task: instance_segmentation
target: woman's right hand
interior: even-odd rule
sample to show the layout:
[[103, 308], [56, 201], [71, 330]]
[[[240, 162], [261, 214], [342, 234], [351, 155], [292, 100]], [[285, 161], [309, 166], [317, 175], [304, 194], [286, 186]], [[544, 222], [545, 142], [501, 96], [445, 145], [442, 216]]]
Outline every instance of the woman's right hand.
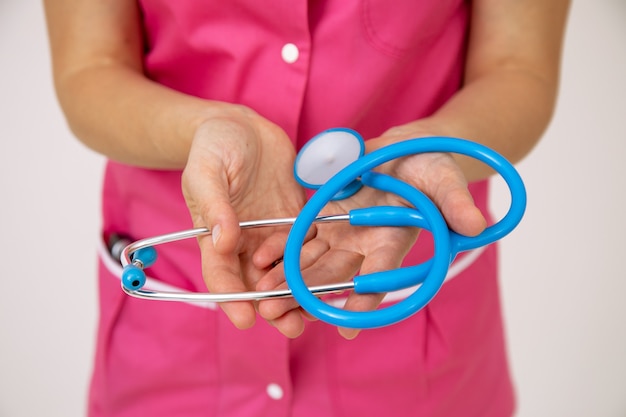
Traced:
[[[277, 233], [287, 233], [288, 229], [278, 232], [275, 228], [243, 230], [239, 228], [239, 221], [297, 216], [305, 201], [305, 192], [296, 182], [292, 173], [295, 154], [293, 145], [283, 130], [251, 110], [241, 106], [233, 106], [231, 111], [209, 118], [199, 125], [195, 133], [182, 179], [182, 190], [195, 227], [206, 227], [213, 231], [211, 235], [199, 238], [202, 260], [203, 276], [209, 292], [224, 293], [253, 290], [257, 282], [268, 270], [254, 267], [251, 256], [266, 238]], [[254, 324], [256, 314], [254, 305], [249, 302], [222, 303], [222, 308], [237, 328], [248, 328]]]

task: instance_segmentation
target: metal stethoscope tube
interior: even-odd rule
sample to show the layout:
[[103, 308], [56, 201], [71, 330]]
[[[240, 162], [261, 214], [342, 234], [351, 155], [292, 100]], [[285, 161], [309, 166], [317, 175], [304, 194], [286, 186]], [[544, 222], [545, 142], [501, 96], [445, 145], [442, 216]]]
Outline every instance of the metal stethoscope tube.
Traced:
[[[220, 294], [206, 293], [155, 291], [141, 288], [145, 282], [140, 275], [134, 285], [130, 281], [122, 285], [123, 291], [129, 295], [138, 298], [151, 300], [189, 302], [212, 302], [216, 303], [240, 301], [257, 301], [267, 299], [273, 299], [293, 297], [291, 290], [287, 289], [264, 291], [252, 291]], [[202, 236], [210, 235], [211, 231], [207, 228], [194, 228], [139, 240], [128, 245], [121, 251], [121, 262], [124, 267], [130, 265], [142, 269], [147, 267], [157, 255], [152, 253], [154, 247], [160, 245]], [[246, 229], [266, 227], [291, 226], [295, 222], [296, 217], [248, 221], [240, 222], [240, 229]], [[348, 282], [309, 287], [310, 291], [317, 296], [339, 293], [354, 289], [354, 282]], [[325, 223], [349, 222], [350, 217], [347, 213], [338, 215], [320, 216], [315, 219], [314, 223], [318, 224]], [[135, 253], [140, 253], [144, 250], [143, 256], [133, 257]]]

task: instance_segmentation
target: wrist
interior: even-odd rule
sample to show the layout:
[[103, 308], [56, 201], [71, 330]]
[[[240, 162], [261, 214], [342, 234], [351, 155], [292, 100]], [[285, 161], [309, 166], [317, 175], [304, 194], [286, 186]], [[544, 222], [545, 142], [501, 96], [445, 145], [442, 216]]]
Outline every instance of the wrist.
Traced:
[[[372, 152], [380, 148], [408, 140], [424, 138], [435, 136], [447, 136], [434, 122], [429, 119], [421, 119], [416, 121], [405, 124], [392, 127], [383, 133], [380, 137], [366, 142], [366, 148], [368, 153]], [[413, 165], [417, 162], [413, 161], [417, 155], [411, 155], [404, 157], [387, 162], [376, 170], [398, 178], [405, 181], [410, 181], [410, 174], [414, 169]], [[427, 159], [422, 157], [423, 160]], [[423, 164], [423, 162], [418, 163]]]

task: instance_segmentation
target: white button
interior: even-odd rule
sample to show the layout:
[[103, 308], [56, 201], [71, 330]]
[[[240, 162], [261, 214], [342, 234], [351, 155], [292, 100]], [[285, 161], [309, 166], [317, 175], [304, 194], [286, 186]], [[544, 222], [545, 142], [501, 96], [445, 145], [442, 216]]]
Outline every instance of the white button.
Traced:
[[295, 45], [291, 43], [288, 43], [283, 46], [281, 53], [282, 59], [287, 63], [292, 64], [290, 63], [295, 63], [298, 59], [299, 55], [299, 51], [296, 45]]
[[275, 400], [279, 400], [283, 397], [284, 393], [283, 390], [280, 385], [273, 383], [271, 383], [267, 386], [266, 391], [269, 397]]

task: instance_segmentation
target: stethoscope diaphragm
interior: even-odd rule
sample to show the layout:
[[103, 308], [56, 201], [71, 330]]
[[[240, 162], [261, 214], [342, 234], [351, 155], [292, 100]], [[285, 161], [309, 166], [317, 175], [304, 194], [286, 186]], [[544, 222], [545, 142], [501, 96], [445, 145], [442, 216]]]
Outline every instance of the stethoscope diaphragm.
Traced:
[[[299, 152], [294, 163], [294, 175], [296, 179], [303, 187], [314, 190], [318, 189], [345, 167], [356, 161], [364, 155], [365, 149], [364, 140], [358, 132], [347, 128], [333, 128], [320, 133], [311, 139]], [[359, 179], [355, 179], [335, 195], [331, 200], [340, 200], [350, 197], [360, 189], [362, 185]]]

